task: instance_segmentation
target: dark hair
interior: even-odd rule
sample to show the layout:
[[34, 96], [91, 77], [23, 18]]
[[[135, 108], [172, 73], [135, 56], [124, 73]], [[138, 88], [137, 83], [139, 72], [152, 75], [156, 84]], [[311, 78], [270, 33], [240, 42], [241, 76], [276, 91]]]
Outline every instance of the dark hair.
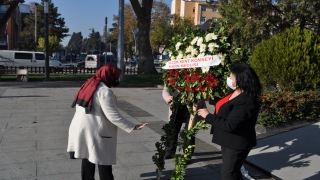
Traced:
[[243, 93], [244, 93], [250, 96], [251, 97], [259, 98], [262, 91], [262, 87], [259, 78], [254, 70], [248, 64], [244, 63], [239, 63], [241, 64], [237, 64], [231, 67], [231, 73], [235, 75], [236, 80], [236, 84], [238, 88], [244, 91]]

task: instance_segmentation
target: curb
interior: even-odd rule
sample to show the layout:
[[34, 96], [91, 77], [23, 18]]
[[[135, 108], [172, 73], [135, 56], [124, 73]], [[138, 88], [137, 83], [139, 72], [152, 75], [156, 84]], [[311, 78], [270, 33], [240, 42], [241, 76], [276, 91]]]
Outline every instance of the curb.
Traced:
[[320, 119], [314, 119], [310, 120], [299, 120], [292, 122], [285, 123], [275, 126], [270, 127], [266, 127], [257, 124], [255, 127], [257, 135], [257, 140], [265, 138], [279, 134], [286, 132], [303, 127], [317, 122], [320, 122]]

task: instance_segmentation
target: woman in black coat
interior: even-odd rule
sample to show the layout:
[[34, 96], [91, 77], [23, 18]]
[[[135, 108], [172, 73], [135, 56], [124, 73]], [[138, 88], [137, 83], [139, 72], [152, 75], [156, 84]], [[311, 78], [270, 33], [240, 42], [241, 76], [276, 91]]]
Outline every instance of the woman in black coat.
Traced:
[[209, 113], [207, 109], [199, 109], [197, 114], [205, 118], [206, 122], [212, 125], [211, 132], [213, 135], [212, 142], [221, 146], [223, 164], [221, 174], [223, 180], [242, 180], [242, 176], [240, 169], [250, 151], [256, 144], [256, 137], [255, 126], [259, 110], [259, 99], [262, 88], [258, 77], [254, 70], [247, 64], [243, 63], [236, 65], [231, 68], [231, 73], [227, 80], [227, 84], [233, 91], [220, 100], [215, 103], [215, 113]]

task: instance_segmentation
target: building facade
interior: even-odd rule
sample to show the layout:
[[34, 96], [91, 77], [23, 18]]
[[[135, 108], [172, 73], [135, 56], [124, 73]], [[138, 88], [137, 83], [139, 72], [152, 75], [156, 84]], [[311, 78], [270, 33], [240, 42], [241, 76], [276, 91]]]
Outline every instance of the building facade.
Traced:
[[[30, 6], [26, 4], [19, 4], [19, 5], [15, 7], [10, 16], [4, 27], [2, 27], [0, 34], [0, 49], [3, 50], [16, 50], [17, 48], [17, 41], [19, 40], [19, 36], [22, 29], [22, 20], [25, 15], [30, 14]], [[3, 18], [8, 11], [10, 6], [11, 5], [1, 5], [0, 8], [0, 18]]]
[[194, 25], [200, 25], [207, 21], [207, 20], [211, 19], [216, 22], [218, 18], [222, 18], [218, 11], [218, 8], [220, 5], [218, 1], [213, 1], [213, 3], [209, 4], [204, 0], [172, 0], [171, 9], [171, 14], [179, 14], [181, 18], [182, 17], [186, 18], [190, 18], [194, 20]]

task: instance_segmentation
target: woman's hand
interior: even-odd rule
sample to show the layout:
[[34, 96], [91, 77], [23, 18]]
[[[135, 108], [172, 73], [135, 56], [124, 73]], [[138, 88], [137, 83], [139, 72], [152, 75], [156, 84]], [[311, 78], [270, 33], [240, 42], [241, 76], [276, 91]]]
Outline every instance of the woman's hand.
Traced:
[[136, 125], [134, 129], [135, 130], [140, 130], [149, 124], [147, 123], [143, 123], [145, 124]]
[[210, 112], [206, 109], [199, 109], [197, 112], [198, 115], [204, 118], [206, 118], [206, 117], [209, 113]]
[[166, 100], [166, 104], [168, 104], [172, 102], [173, 96], [169, 96]]

